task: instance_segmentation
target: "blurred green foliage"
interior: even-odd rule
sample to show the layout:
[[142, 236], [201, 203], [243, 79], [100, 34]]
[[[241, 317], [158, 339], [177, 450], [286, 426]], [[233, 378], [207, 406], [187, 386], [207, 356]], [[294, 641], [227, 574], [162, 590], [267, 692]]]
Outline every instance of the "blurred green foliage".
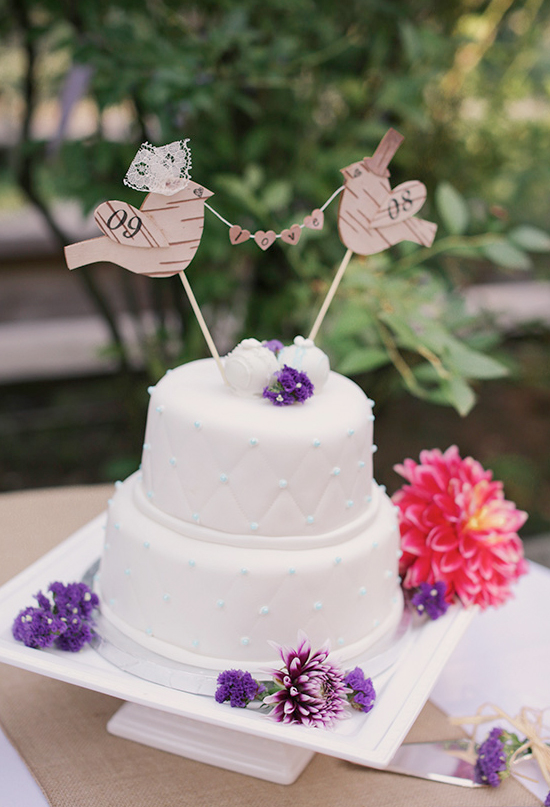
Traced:
[[[139, 206], [143, 196], [124, 187], [121, 181], [141, 141], [158, 144], [191, 137], [194, 179], [216, 192], [211, 204], [227, 219], [251, 230], [282, 229], [321, 205], [341, 183], [340, 168], [371, 154], [390, 125], [407, 137], [391, 164], [392, 184], [418, 178], [429, 187], [423, 217], [439, 222], [439, 233], [431, 250], [403, 243], [378, 256], [353, 260], [318, 341], [329, 349], [333, 366], [390, 395], [399, 381], [413, 394], [467, 413], [475, 401], [475, 383], [504, 374], [509, 361], [498, 353], [499, 336], [494, 327], [466, 315], [456, 290], [500, 272], [543, 275], [547, 264], [536, 257], [550, 250], [548, 234], [550, 167], [549, 60], [550, 6], [542, 0], [461, 0], [446, 5], [433, 0], [354, 0], [336, 5], [330, 0], [259, 0], [182, 2], [174, 0], [99, 0], [87, 4], [61, 0], [0, 0], [1, 65], [17, 53], [22, 66], [10, 72], [1, 93], [20, 98], [20, 137], [4, 167], [44, 215], [62, 242], [69, 238], [51, 211], [55, 198], [77, 198], [87, 213], [103, 200], [122, 198]], [[232, 248], [225, 225], [207, 212], [204, 240], [187, 273], [222, 352], [246, 335], [287, 340], [308, 330], [344, 251], [336, 233], [336, 203], [331, 205], [321, 234], [305, 230], [298, 246], [275, 245], [264, 254], [252, 242]], [[143, 306], [155, 313], [156, 338], [142, 340], [150, 375], [156, 377], [167, 365], [206, 352], [176, 279], [146, 281], [146, 302], [137, 303], [134, 277], [124, 273], [124, 292], [137, 321]], [[31, 133], [39, 103], [60, 97], [68, 120], [77, 111], [74, 78], [84, 66], [90, 73], [85, 95], [92, 103], [94, 124], [88, 133], [47, 142]], [[111, 307], [90, 270], [77, 270], [110, 326], [122, 365], [128, 359]], [[176, 351], [171, 332], [174, 312], [178, 335]], [[113, 112], [120, 126], [112, 133]]]

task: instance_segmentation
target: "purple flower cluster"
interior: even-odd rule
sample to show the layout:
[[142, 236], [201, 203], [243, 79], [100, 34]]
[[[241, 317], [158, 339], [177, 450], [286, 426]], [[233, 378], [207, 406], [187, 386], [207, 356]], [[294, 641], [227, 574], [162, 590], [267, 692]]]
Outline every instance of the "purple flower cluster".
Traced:
[[282, 670], [272, 670], [273, 679], [278, 687], [277, 691], [265, 698], [264, 702], [273, 705], [272, 716], [276, 721], [286, 723], [297, 723], [315, 727], [330, 727], [335, 721], [345, 715], [349, 690], [345, 682], [343, 672], [327, 660], [329, 652], [327, 645], [314, 653], [305, 634], [299, 632], [297, 649], [283, 647], [273, 644], [278, 651], [284, 663]]
[[308, 377], [307, 374], [285, 364], [282, 369], [275, 374], [269, 385], [264, 388], [263, 393], [263, 397], [269, 400], [276, 406], [284, 406], [291, 405], [295, 403], [303, 403], [314, 394], [314, 386]]
[[371, 678], [365, 678], [363, 670], [357, 667], [345, 676], [344, 682], [352, 691], [348, 696], [348, 700], [353, 708], [366, 713], [373, 708], [376, 697], [376, 693]]
[[66, 585], [60, 582], [55, 582], [50, 585], [51, 598], [40, 592], [34, 595], [39, 607], [30, 606], [19, 613], [12, 626], [12, 632], [15, 639], [23, 642], [26, 646], [39, 649], [54, 646], [59, 649], [77, 653], [93, 637], [93, 625], [92, 612], [100, 604], [97, 596], [85, 583], [74, 583]]
[[411, 602], [418, 614], [422, 615], [426, 614], [430, 619], [435, 620], [444, 614], [448, 608], [448, 604], [445, 599], [446, 589], [446, 584], [442, 580], [432, 584], [425, 582], [421, 583], [415, 594], [411, 597]]
[[249, 672], [245, 672], [241, 670], [226, 670], [219, 675], [217, 681], [218, 687], [215, 694], [215, 698], [218, 703], [229, 701], [231, 707], [244, 708], [259, 695], [265, 691], [265, 687], [251, 676]]
[[492, 787], [497, 787], [501, 781], [500, 772], [507, 772], [507, 758], [505, 752], [505, 747], [502, 740], [503, 730], [499, 728], [494, 728], [489, 734], [486, 740], [479, 746], [477, 754], [477, 760], [475, 765], [474, 780], [477, 784], [488, 785]]
[[279, 340], [275, 339], [265, 340], [262, 342], [262, 346], [267, 348], [273, 352], [277, 356], [278, 354], [284, 347], [283, 343]]
[[550, 791], [549, 791], [544, 802], [544, 807], [550, 807]]

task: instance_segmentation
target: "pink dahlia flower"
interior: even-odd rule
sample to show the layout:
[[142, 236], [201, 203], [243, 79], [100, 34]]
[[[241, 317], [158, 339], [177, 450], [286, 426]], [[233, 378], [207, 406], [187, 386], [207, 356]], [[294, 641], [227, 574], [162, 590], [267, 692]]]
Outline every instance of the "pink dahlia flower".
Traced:
[[306, 635], [301, 631], [298, 636], [298, 649], [287, 648], [271, 643], [278, 651], [285, 665], [283, 669], [270, 671], [279, 690], [264, 699], [264, 703], [273, 705], [272, 717], [279, 722], [288, 723], [300, 723], [308, 726], [325, 728], [333, 725], [334, 721], [345, 716], [347, 704], [347, 695], [352, 691], [346, 686], [345, 673], [328, 661], [329, 649], [327, 645], [314, 653]]
[[523, 546], [517, 532], [528, 516], [504, 498], [502, 483], [492, 480], [492, 474], [470, 457], [462, 459], [455, 445], [442, 454], [439, 450], [421, 451], [419, 464], [408, 458], [394, 469], [409, 482], [396, 492], [392, 498], [400, 513], [401, 549], [400, 571], [405, 588], [417, 588], [420, 584], [442, 581], [446, 584], [446, 598], [449, 603], [458, 600], [464, 605], [477, 604], [482, 607], [502, 605], [511, 595], [510, 587], [528, 568], [523, 555]]

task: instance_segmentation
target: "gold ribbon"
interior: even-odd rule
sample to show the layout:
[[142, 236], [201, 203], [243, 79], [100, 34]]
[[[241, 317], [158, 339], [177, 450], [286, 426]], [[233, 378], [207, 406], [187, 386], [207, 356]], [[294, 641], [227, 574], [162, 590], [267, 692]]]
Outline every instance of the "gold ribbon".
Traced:
[[[525, 740], [509, 759], [511, 765], [527, 752], [530, 751], [538, 765], [546, 782], [550, 787], [550, 730], [543, 722], [543, 714], [548, 709], [542, 710], [524, 706], [514, 718], [510, 716], [496, 705], [489, 703], [480, 707], [475, 715], [449, 718], [452, 725], [467, 725], [478, 726], [482, 724], [499, 720], [504, 720], [512, 726], [519, 734], [524, 736]], [[469, 749], [475, 761], [475, 741], [472, 735]], [[482, 714], [487, 709], [492, 709], [491, 713]]]

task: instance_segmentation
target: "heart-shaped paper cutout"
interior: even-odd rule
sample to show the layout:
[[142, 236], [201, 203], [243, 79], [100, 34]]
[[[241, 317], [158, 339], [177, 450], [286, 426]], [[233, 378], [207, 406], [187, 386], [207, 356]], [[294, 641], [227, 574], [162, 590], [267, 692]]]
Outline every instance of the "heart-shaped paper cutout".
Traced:
[[319, 209], [314, 209], [312, 213], [304, 218], [304, 226], [310, 229], [319, 230], [323, 228], [324, 224], [324, 213]]
[[199, 186], [193, 190], [193, 192], [198, 198], [202, 197], [204, 190], [204, 188]]
[[274, 242], [276, 238], [276, 233], [272, 230], [265, 232], [259, 229], [254, 235], [254, 239], [257, 245], [264, 251], [268, 249]]
[[290, 228], [284, 229], [281, 233], [281, 238], [285, 243], [292, 244], [297, 244], [300, 238], [301, 234], [301, 227], [297, 224], [293, 224]]
[[236, 245], [234, 244], [242, 243], [250, 238], [250, 230], [244, 229], [239, 225], [232, 225], [229, 230], [229, 236], [231, 244]]

